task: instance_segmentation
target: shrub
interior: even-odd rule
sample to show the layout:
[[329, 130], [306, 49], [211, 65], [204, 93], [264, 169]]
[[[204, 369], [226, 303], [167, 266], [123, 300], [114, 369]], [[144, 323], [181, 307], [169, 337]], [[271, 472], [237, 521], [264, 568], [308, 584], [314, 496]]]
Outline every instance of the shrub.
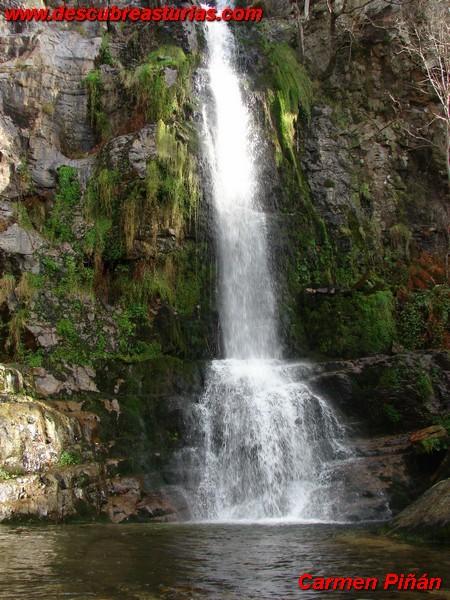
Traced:
[[65, 450], [61, 452], [58, 463], [61, 467], [78, 465], [82, 463], [82, 457], [78, 452], [68, 451]]

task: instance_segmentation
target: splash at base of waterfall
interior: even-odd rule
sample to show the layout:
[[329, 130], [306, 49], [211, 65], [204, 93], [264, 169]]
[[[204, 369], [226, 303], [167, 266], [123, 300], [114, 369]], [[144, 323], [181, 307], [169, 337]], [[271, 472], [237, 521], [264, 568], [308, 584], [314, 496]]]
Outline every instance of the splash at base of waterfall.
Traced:
[[351, 453], [344, 443], [344, 429], [328, 404], [305, 385], [296, 381], [288, 362], [254, 359], [217, 361], [210, 365], [206, 388], [200, 402], [193, 411], [201, 448], [197, 457], [200, 467], [195, 496], [192, 503], [194, 519], [231, 521], [240, 519], [335, 520], [339, 518], [339, 508], [336, 504], [331, 475], [333, 464], [349, 457]]

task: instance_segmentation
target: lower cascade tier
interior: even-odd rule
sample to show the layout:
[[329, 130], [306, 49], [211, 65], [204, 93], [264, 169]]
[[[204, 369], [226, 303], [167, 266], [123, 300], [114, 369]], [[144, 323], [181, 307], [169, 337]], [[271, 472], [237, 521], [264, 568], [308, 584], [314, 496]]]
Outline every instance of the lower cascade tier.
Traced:
[[299, 380], [299, 369], [287, 362], [258, 359], [215, 361], [210, 364], [205, 390], [199, 402], [193, 406], [190, 414], [191, 446], [184, 451], [184, 460], [189, 463], [190, 478], [188, 499], [193, 519], [220, 521], [277, 519], [311, 521], [338, 521], [382, 518], [386, 508], [383, 498], [379, 499], [377, 511], [362, 508], [355, 514], [357, 490], [346, 488], [346, 478], [343, 474], [355, 459], [346, 438], [346, 432], [337, 413], [327, 402]]

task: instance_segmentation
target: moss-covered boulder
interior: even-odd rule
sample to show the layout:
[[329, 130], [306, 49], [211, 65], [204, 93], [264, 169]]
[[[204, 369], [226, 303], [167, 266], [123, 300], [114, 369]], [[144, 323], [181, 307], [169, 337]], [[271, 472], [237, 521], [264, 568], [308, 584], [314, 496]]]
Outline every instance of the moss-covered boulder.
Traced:
[[417, 538], [432, 542], [438, 542], [450, 544], [450, 479], [446, 479], [438, 483], [426, 492], [415, 502], [398, 515], [393, 521], [390, 527], [390, 535], [400, 535], [413, 538]]
[[395, 339], [396, 330], [394, 297], [390, 291], [379, 291], [370, 294], [355, 292], [347, 295], [339, 294], [322, 299], [316, 295], [312, 299], [308, 298], [304, 305], [302, 322], [310, 348], [328, 356], [351, 358], [368, 355], [389, 352]]

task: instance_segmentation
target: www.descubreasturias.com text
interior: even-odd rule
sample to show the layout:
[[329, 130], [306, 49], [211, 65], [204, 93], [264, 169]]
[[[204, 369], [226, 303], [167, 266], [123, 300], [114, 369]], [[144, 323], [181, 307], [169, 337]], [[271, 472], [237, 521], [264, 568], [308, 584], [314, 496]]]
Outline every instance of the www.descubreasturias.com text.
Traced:
[[244, 8], [238, 7], [228, 7], [221, 10], [214, 8], [203, 8], [195, 6], [180, 8], [168, 5], [160, 8], [120, 7], [114, 5], [105, 7], [90, 7], [86, 6], [72, 7], [62, 6], [51, 8], [8, 8], [4, 10], [4, 15], [7, 21], [73, 21], [77, 22], [88, 21], [106, 21], [117, 22], [126, 20], [148, 22], [169, 21], [212, 22], [216, 21], [259, 22], [263, 17], [263, 10], [259, 8], [248, 7]]

